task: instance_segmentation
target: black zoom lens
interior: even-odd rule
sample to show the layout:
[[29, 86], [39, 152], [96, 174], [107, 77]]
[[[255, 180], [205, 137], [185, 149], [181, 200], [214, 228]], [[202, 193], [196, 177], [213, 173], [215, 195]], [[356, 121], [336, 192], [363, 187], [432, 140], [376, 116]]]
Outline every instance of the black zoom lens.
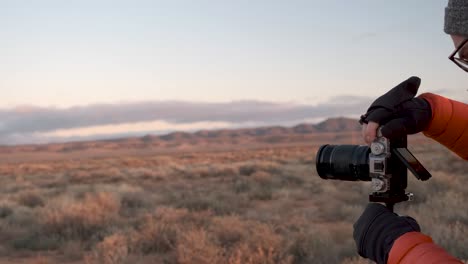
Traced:
[[369, 175], [369, 156], [370, 150], [368, 146], [356, 145], [323, 145], [318, 150], [316, 158], [316, 168], [320, 177], [324, 179], [329, 179], [351, 181], [370, 181], [371, 179]]

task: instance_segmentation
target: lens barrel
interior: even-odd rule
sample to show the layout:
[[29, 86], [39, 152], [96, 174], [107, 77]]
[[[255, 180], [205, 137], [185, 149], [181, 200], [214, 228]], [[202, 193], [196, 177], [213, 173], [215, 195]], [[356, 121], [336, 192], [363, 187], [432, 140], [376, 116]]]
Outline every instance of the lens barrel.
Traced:
[[318, 173], [321, 178], [326, 179], [353, 181], [371, 181], [369, 174], [369, 157], [370, 149], [368, 146], [360, 145], [324, 145], [319, 148], [316, 157], [316, 168]]

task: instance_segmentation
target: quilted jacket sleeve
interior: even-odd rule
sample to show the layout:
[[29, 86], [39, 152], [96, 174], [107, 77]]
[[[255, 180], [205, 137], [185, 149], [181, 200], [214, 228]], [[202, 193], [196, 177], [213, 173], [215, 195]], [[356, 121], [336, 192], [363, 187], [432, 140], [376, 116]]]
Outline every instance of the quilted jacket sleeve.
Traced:
[[444, 97], [430, 93], [424, 93], [419, 96], [419, 98], [424, 98], [430, 103], [432, 110], [432, 120], [428, 128], [423, 132], [426, 136], [435, 140], [448, 148], [465, 160], [468, 160], [468, 104], [448, 99]]
[[449, 255], [445, 250], [433, 243], [431, 238], [419, 232], [410, 232], [401, 236], [395, 241], [389, 254], [387, 264], [463, 264], [462, 262]]

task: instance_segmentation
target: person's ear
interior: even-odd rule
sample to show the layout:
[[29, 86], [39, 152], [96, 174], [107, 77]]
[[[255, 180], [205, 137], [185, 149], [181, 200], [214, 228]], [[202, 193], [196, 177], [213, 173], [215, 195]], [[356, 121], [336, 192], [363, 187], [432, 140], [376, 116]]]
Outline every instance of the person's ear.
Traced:
[[[451, 35], [451, 37], [453, 41], [455, 47], [458, 48], [461, 44], [466, 38], [466, 37], [458, 35]], [[466, 59], [468, 59], [468, 45], [464, 45], [466, 46], [459, 50], [458, 54], [461, 58]]]
[[465, 39], [465, 37], [458, 35], [450, 35], [453, 41], [455, 47], [458, 47]]

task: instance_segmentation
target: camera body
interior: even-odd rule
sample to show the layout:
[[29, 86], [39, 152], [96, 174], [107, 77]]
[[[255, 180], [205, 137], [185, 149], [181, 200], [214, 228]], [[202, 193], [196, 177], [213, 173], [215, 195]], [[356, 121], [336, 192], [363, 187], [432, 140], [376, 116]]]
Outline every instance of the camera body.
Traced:
[[406, 193], [407, 183], [407, 168], [403, 162], [398, 157], [395, 153], [400, 149], [406, 149], [407, 145], [407, 136], [391, 140], [382, 136], [379, 129], [375, 140], [370, 144], [369, 161], [369, 172], [371, 180], [371, 193], [369, 196], [369, 201], [374, 202], [380, 202], [385, 203], [389, 206], [404, 201], [411, 200], [413, 196], [411, 193]]
[[390, 161], [391, 155], [390, 140], [384, 137], [378, 137], [375, 141], [371, 143], [370, 149], [369, 160], [369, 173], [371, 177], [371, 184], [372, 190], [376, 192], [380, 192], [384, 193], [390, 190], [391, 181], [391, 173], [388, 168]]
[[400, 202], [411, 200], [413, 196], [411, 193], [406, 193], [407, 183], [407, 171], [408, 169], [420, 180], [426, 181], [432, 176], [409, 151], [407, 148], [407, 136], [391, 139], [382, 136], [379, 128], [376, 139], [371, 143], [370, 147], [358, 145], [324, 145], [319, 148], [316, 158], [316, 168], [318, 173], [321, 178], [329, 180], [362, 181], [371, 181], [371, 192], [369, 195], [369, 201], [385, 203], [391, 209], [393, 209], [393, 205]]

